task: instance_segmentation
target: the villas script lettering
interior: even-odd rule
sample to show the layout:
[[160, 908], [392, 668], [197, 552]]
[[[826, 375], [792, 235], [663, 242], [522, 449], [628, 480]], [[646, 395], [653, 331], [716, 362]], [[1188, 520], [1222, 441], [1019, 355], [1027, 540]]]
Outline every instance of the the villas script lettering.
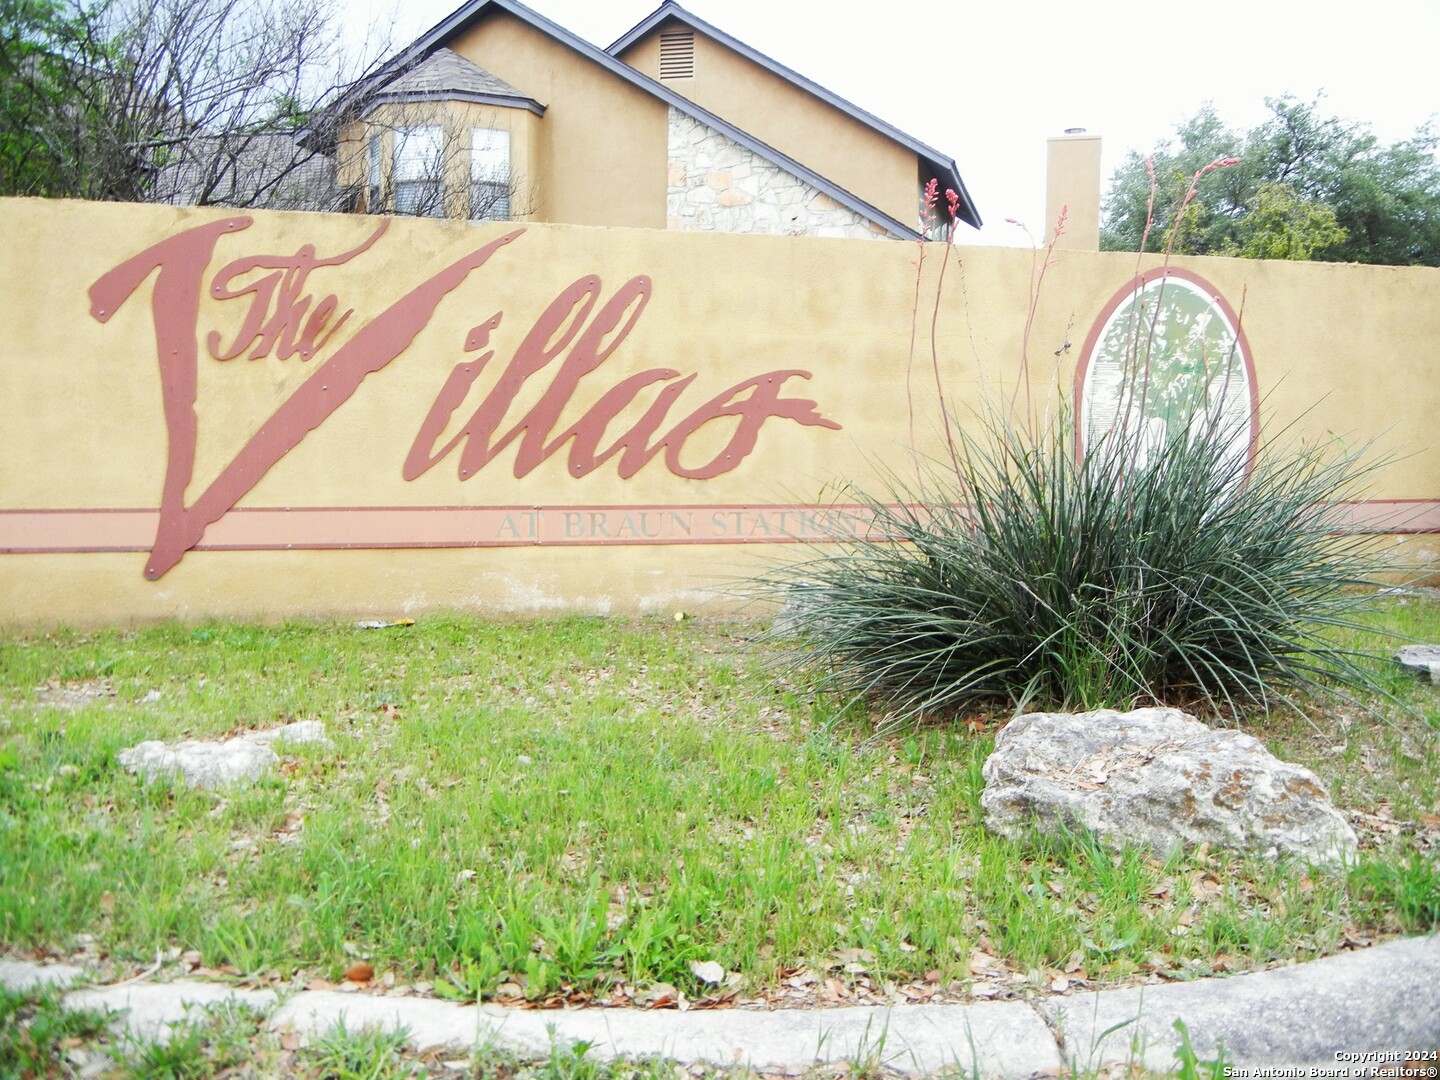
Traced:
[[[281, 459], [352, 396], [366, 376], [380, 370], [404, 353], [447, 296], [525, 232], [517, 229], [473, 251], [421, 282], [330, 351], [191, 504], [184, 501], [193, 477], [197, 432], [196, 400], [201, 346], [214, 361], [318, 358], [355, 315], [333, 293], [317, 300], [307, 286], [312, 272], [345, 265], [370, 250], [386, 230], [384, 222], [359, 247], [324, 258], [308, 243], [291, 255], [252, 255], [230, 261], [208, 280], [213, 300], [249, 306], [233, 340], [199, 326], [200, 300], [220, 238], [245, 230], [253, 219], [235, 216], [191, 228], [154, 244], [103, 275], [89, 290], [92, 317], [104, 323], [154, 274], [150, 301], [169, 445], [158, 527], [145, 575], [160, 578]], [[619, 380], [578, 416], [569, 405], [581, 381], [596, 374], [630, 334], [651, 299], [651, 279], [635, 276], [603, 302], [600, 278], [589, 274], [565, 288], [538, 318], [467, 420], [464, 412], [473, 384], [496, 356], [489, 343], [505, 314], [499, 310], [469, 331], [462, 348], [470, 356], [452, 369], [433, 402], [402, 465], [402, 476], [412, 480], [454, 454], [460, 479], [469, 479], [515, 443], [514, 475], [521, 478], [568, 444], [569, 473], [578, 478], [614, 459], [619, 476], [629, 478], [657, 457], [675, 475], [703, 480], [734, 469], [754, 448], [760, 428], [771, 417], [832, 429], [840, 426], [819, 414], [813, 401], [781, 396], [785, 382], [811, 373], [792, 369], [765, 372], [739, 382], [689, 410], [679, 402], [698, 376], [667, 367], [644, 370]], [[725, 420], [734, 428], [728, 442], [706, 462], [686, 461], [684, 446], [702, 427]], [[526, 414], [506, 427], [507, 414], [522, 388], [534, 378], [549, 381]], [[624, 431], [614, 431], [623, 412], [641, 416]], [[459, 419], [460, 429], [443, 443], [440, 437]]]

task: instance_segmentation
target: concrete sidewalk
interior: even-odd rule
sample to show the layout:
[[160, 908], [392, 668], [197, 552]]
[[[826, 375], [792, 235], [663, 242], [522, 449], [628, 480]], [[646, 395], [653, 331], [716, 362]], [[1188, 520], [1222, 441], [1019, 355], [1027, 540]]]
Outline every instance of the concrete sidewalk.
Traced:
[[141, 1037], [160, 1038], [190, 1011], [230, 999], [269, 1011], [268, 1025], [306, 1038], [322, 1034], [342, 1020], [350, 1030], [369, 1025], [407, 1030], [411, 1045], [468, 1048], [478, 1043], [500, 1044], [523, 1054], [546, 1055], [553, 1042], [584, 1040], [598, 1056], [663, 1056], [687, 1063], [746, 1065], [766, 1071], [801, 1072], [817, 1063], [868, 1061], [917, 1077], [958, 1067], [968, 1076], [1028, 1078], [1070, 1067], [1084, 1070], [1135, 1062], [1160, 1071], [1175, 1068], [1180, 1019], [1200, 1060], [1213, 1059], [1223, 1044], [1227, 1064], [1243, 1068], [1295, 1068], [1310, 1076], [1367, 1077], [1387, 1055], [1440, 1050], [1440, 934], [1401, 940], [1288, 968], [1218, 979], [1037, 998], [1032, 1001], [768, 1011], [741, 1009], [680, 1012], [600, 1008], [536, 1011], [464, 1005], [423, 998], [312, 990], [284, 996], [195, 981], [85, 987], [81, 969], [0, 961], [0, 982], [15, 989], [45, 982], [72, 987], [64, 1004], [115, 1011], [119, 1022]]

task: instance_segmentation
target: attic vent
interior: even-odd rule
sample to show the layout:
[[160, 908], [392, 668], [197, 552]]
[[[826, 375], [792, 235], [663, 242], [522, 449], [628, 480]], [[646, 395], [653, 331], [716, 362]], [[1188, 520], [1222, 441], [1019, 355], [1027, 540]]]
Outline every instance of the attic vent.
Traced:
[[687, 30], [661, 33], [660, 40], [659, 76], [662, 80], [687, 79], [694, 77], [694, 54], [695, 50], [694, 31]]

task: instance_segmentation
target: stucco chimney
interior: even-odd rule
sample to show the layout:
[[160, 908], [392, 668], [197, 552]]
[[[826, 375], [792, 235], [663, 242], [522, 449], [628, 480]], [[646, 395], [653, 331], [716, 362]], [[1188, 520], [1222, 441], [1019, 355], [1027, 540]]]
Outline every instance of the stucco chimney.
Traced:
[[1099, 251], [1101, 164], [1101, 140], [1099, 136], [1089, 134], [1082, 128], [1068, 128], [1063, 135], [1050, 138], [1048, 142], [1046, 243], [1053, 238], [1055, 226], [1063, 207], [1069, 207], [1064, 229], [1055, 246], [1059, 249]]

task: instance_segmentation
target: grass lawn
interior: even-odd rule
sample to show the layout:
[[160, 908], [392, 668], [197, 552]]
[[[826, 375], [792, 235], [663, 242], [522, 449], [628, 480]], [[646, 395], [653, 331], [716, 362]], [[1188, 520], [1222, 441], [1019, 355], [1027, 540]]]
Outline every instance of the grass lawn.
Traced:
[[[0, 952], [95, 963], [102, 978], [129, 977], [160, 962], [163, 974], [217, 974], [260, 986], [326, 986], [371, 969], [370, 989], [527, 1004], [811, 1005], [1007, 998], [1147, 979], [1185, 979], [1312, 958], [1440, 923], [1440, 690], [1397, 673], [1391, 684], [1408, 707], [1315, 704], [1305, 719], [1280, 710], [1249, 725], [1279, 756], [1314, 768], [1362, 837], [1361, 861], [1345, 873], [1250, 861], [1203, 849], [1164, 862], [1135, 851], [1117, 855], [1086, 840], [1020, 844], [987, 835], [977, 806], [998, 717], [981, 715], [876, 741], [873, 715], [807, 697], [775, 674], [755, 623], [584, 619], [502, 624], [441, 615], [373, 631], [335, 623], [165, 625], [141, 630], [4, 635], [0, 640]], [[117, 751], [148, 739], [211, 738], [301, 720], [322, 720], [333, 745], [290, 747], [271, 779], [223, 794], [141, 782], [116, 764]], [[1410, 595], [1380, 601], [1376, 627], [1440, 641], [1440, 602]]]

